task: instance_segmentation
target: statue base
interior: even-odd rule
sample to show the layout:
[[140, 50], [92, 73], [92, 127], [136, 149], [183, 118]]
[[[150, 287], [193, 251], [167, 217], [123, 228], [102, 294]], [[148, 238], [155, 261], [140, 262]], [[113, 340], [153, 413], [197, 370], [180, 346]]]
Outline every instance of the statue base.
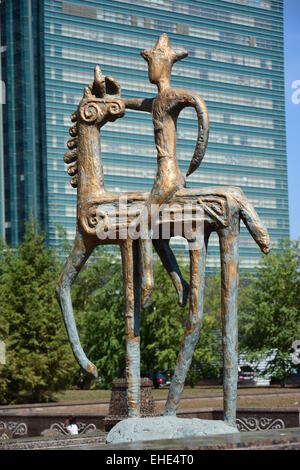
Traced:
[[[128, 418], [127, 395], [127, 383], [125, 379], [114, 379], [111, 384], [111, 396], [108, 416], [106, 416], [104, 420], [105, 424], [105, 431], [109, 432], [118, 422]], [[141, 396], [140, 411], [141, 417], [153, 417], [158, 415], [155, 406], [152, 395], [153, 383], [149, 378], [141, 378], [140, 386], [141, 390]]]
[[210, 420], [178, 418], [175, 416], [162, 416], [158, 417], [136, 418], [124, 419], [114, 426], [109, 433], [106, 440], [107, 444], [142, 441], [148, 441], [168, 439], [187, 438], [203, 436], [208, 436], [222, 434], [229, 434], [238, 433], [237, 428], [229, 425], [220, 420]]

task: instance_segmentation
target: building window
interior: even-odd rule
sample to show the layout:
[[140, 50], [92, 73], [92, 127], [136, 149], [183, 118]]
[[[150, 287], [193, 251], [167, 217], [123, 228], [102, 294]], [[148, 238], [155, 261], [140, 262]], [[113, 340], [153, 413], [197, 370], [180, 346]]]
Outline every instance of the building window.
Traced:
[[85, 5], [83, 6], [74, 3], [63, 1], [62, 4], [62, 11], [64, 14], [68, 14], [70, 15], [93, 19], [97, 19], [97, 8]]
[[249, 46], [254, 47], [256, 47], [257, 43], [256, 45], [256, 38], [252, 36], [250, 36], [248, 40], [249, 44]]
[[131, 15], [131, 25], [136, 26], [138, 25], [138, 17], [135, 15]]
[[184, 35], [189, 35], [189, 26], [185, 24], [181, 24], [180, 23], [176, 24], [176, 33]]
[[76, 215], [76, 206], [66, 206], [65, 209], [65, 215], [68, 217], [75, 217]]

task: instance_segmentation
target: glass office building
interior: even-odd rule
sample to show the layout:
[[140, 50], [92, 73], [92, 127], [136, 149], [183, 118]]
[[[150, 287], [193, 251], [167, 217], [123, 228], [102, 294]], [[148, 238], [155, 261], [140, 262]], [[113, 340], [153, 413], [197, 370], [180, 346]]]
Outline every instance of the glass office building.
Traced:
[[[1, 59], [0, 62], [0, 237], [3, 238], [5, 237], [5, 205], [4, 186], [5, 188], [4, 179], [4, 171], [3, 148], [3, 118], [2, 114], [3, 110], [3, 106], [5, 103], [6, 98], [5, 97], [5, 84], [2, 78], [2, 74]], [[1, 34], [0, 37], [0, 55], [2, 51], [1, 42]]]
[[[200, 167], [186, 182], [189, 187], [203, 187], [211, 185], [233, 185], [241, 187], [268, 228], [274, 246], [281, 239], [289, 236], [287, 170], [284, 95], [283, 16], [283, 0], [97, 0], [45, 0], [41, 3], [30, 0], [1, 0], [1, 45], [2, 78], [6, 86], [6, 104], [2, 105], [3, 137], [1, 157], [5, 187], [5, 216], [0, 221], [8, 241], [14, 245], [22, 236], [24, 221], [32, 212], [46, 229], [49, 243], [55, 245], [58, 236], [57, 223], [66, 226], [69, 239], [74, 237], [76, 206], [76, 190], [70, 186], [63, 159], [70, 125], [69, 115], [75, 110], [85, 87], [92, 81], [95, 62], [99, 63], [104, 74], [115, 76], [121, 84], [123, 97], [150, 97], [156, 94], [156, 87], [148, 82], [146, 62], [140, 56], [140, 50], [152, 48], [161, 32], [167, 32], [173, 47], [182, 47], [189, 51], [189, 56], [173, 66], [172, 85], [197, 91], [204, 97], [209, 111], [211, 130], [207, 153]], [[156, 158], [151, 115], [128, 111], [125, 117], [104, 127], [101, 133], [106, 188], [116, 192], [150, 189], [156, 172]], [[190, 107], [181, 113], [178, 123], [177, 153], [180, 166], [185, 174], [193, 152], [197, 134], [196, 113]], [[241, 227], [240, 264], [242, 268], [253, 268], [257, 263], [261, 254], [246, 229]], [[211, 268], [219, 263], [218, 239], [213, 235], [210, 244], [208, 264]], [[173, 241], [179, 252], [186, 253], [181, 240]]]

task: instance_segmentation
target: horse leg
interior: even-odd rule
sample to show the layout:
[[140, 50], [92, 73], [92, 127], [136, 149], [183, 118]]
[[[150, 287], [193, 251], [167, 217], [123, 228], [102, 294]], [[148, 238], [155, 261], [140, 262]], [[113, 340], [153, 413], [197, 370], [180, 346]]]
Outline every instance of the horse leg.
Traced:
[[231, 425], [235, 426], [236, 414], [237, 387], [238, 375], [238, 320], [237, 316], [238, 300], [238, 250], [239, 220], [236, 216], [228, 228], [220, 230], [219, 234], [221, 258], [221, 306], [222, 328], [223, 352], [223, 382], [224, 404], [224, 421]]
[[123, 273], [125, 304], [125, 324], [126, 346], [126, 372], [127, 394], [128, 417], [140, 417], [140, 338], [139, 325], [140, 289], [139, 256], [138, 241], [128, 239], [123, 241], [120, 246], [121, 248]]
[[153, 289], [153, 271], [152, 248], [152, 244], [151, 239], [139, 239], [138, 248], [139, 246], [139, 256], [141, 279], [141, 299], [142, 307], [145, 308], [148, 306], [151, 296]]
[[189, 310], [187, 324], [177, 361], [173, 378], [170, 387], [168, 397], [163, 415], [176, 415], [183, 389], [187, 373], [191, 364], [193, 355], [199, 336], [199, 334], [203, 319], [203, 302], [205, 279], [205, 267], [207, 247], [209, 235], [205, 233], [202, 247], [195, 249], [191, 249], [191, 242], [189, 242], [190, 250], [190, 293]]
[[87, 246], [84, 241], [81, 234], [77, 232], [72, 250], [65, 262], [60, 278], [56, 287], [56, 294], [62, 313], [68, 336], [74, 356], [81, 367], [87, 372], [98, 378], [98, 374], [95, 365], [88, 360], [81, 346], [74, 317], [71, 296], [71, 287], [81, 269], [84, 265], [93, 250], [94, 246]]
[[189, 285], [183, 277], [179, 267], [175, 256], [169, 245], [169, 240], [163, 240], [153, 239], [152, 241], [156, 251], [169, 275], [177, 292], [178, 296], [178, 302], [180, 306], [184, 307], [187, 302], [189, 290]]
[[[177, 292], [178, 296], [178, 302], [180, 306], [184, 307], [187, 302], [189, 290], [189, 285], [183, 277], [180, 270], [175, 256], [169, 245], [169, 240], [152, 240], [154, 247], [170, 277]], [[145, 240], [140, 240], [139, 246], [140, 252], [140, 263], [141, 265], [140, 270], [142, 274], [142, 278], [141, 293], [142, 291], [141, 299], [143, 308], [148, 306], [151, 296], [153, 288], [153, 273], [152, 250], [152, 245], [151, 240]]]

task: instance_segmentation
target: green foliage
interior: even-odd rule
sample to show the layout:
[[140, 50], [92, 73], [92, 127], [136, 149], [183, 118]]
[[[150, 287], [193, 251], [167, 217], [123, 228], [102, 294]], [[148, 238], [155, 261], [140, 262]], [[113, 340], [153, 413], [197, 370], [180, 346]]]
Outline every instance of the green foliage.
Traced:
[[6, 366], [0, 366], [0, 402], [16, 403], [24, 401], [35, 402], [51, 400], [54, 391], [60, 390], [68, 386], [75, 364], [67, 338], [55, 295], [55, 286], [59, 273], [59, 264], [53, 251], [46, 248], [43, 234], [38, 234], [33, 221], [27, 224], [24, 242], [15, 250], [10, 249], [3, 242], [0, 247], [0, 337], [6, 342], [7, 358]]
[[[73, 301], [77, 312], [76, 317], [83, 346], [89, 359], [93, 361], [98, 368], [101, 378], [101, 386], [108, 386], [112, 379], [123, 374], [125, 367], [125, 337], [124, 304], [121, 265], [120, 260], [113, 254], [101, 249], [97, 261], [84, 269], [74, 287]], [[81, 382], [85, 380], [81, 373]]]
[[70, 252], [72, 248], [72, 244], [70, 242], [67, 237], [67, 233], [63, 226], [57, 223], [56, 228], [58, 235], [58, 251], [65, 257], [67, 257]]
[[[53, 251], [45, 246], [44, 236], [38, 233], [32, 221], [27, 226], [24, 242], [17, 249], [11, 249], [0, 241], [0, 338], [5, 340], [7, 351], [7, 364], [0, 367], [0, 402], [45, 401], [53, 399], [53, 393], [69, 386], [71, 382], [84, 387], [98, 386], [81, 371], [73, 358], [55, 295], [55, 286], [61, 270], [61, 263]], [[292, 341], [300, 338], [300, 262], [299, 243], [284, 242], [281, 251], [262, 257], [262, 264], [255, 275], [241, 276], [239, 294], [240, 348], [252, 358], [274, 349], [276, 354], [266, 371], [281, 379], [292, 369], [290, 354]], [[125, 366], [125, 336], [124, 303], [122, 272], [120, 257], [102, 247], [81, 273], [72, 290], [73, 303], [81, 342], [88, 357], [96, 364], [102, 379], [100, 387], [107, 387], [114, 378], [124, 376]], [[150, 305], [141, 312], [141, 376], [156, 370], [174, 371], [188, 315], [188, 307], [180, 308], [177, 304], [177, 296], [169, 277], [159, 261], [154, 264], [155, 287]], [[221, 283], [219, 274], [206, 277], [203, 323], [190, 370], [186, 382], [193, 387], [200, 378], [218, 377], [221, 373], [222, 365], [221, 318], [220, 313]], [[63, 230], [60, 229], [60, 251], [67, 254], [70, 249]], [[189, 268], [185, 265], [180, 265], [187, 282], [189, 279]]]
[[[102, 378], [100, 386], [107, 387], [113, 378], [124, 376], [125, 364], [125, 352], [124, 309], [122, 271], [120, 260], [113, 254], [100, 250], [98, 259], [81, 273], [74, 287], [73, 301], [76, 308], [76, 318], [80, 333], [81, 340], [88, 357], [96, 364]], [[177, 297], [169, 277], [158, 260], [154, 265], [155, 287], [150, 304], [145, 310], [141, 310], [141, 370], [142, 376], [157, 370], [173, 371], [175, 366], [187, 319], [188, 307], [183, 309], [177, 305]], [[189, 376], [189, 384], [208, 374], [212, 376], [219, 375], [221, 366], [220, 313], [220, 278], [208, 278], [206, 290], [206, 314], [204, 319], [199, 342], [196, 349], [193, 363], [195, 372]], [[180, 266], [187, 280], [190, 278], [187, 266]], [[85, 381], [81, 374], [76, 379], [82, 386]]]
[[283, 241], [280, 251], [271, 253], [267, 256], [262, 257], [261, 266], [257, 271], [249, 288], [248, 301], [241, 312], [241, 346], [249, 355], [253, 359], [257, 359], [268, 351], [273, 351], [275, 355], [266, 368], [265, 372], [270, 374], [281, 381], [290, 373], [293, 368], [290, 355], [292, 342], [300, 338], [300, 255], [299, 242]]
[[221, 333], [222, 329], [221, 320], [221, 289], [220, 274], [208, 276], [207, 275], [206, 280], [204, 296], [204, 313], [203, 324], [200, 333], [199, 340], [194, 353], [193, 364], [199, 372], [199, 378], [206, 378], [219, 377], [221, 372], [222, 364], [222, 350]]
[[141, 311], [141, 363], [142, 375], [155, 370], [174, 370], [178, 353], [183, 335], [185, 322], [187, 313], [187, 308], [183, 309], [177, 305], [177, 296], [170, 279], [159, 261], [154, 264], [154, 280], [155, 286], [149, 307]]

